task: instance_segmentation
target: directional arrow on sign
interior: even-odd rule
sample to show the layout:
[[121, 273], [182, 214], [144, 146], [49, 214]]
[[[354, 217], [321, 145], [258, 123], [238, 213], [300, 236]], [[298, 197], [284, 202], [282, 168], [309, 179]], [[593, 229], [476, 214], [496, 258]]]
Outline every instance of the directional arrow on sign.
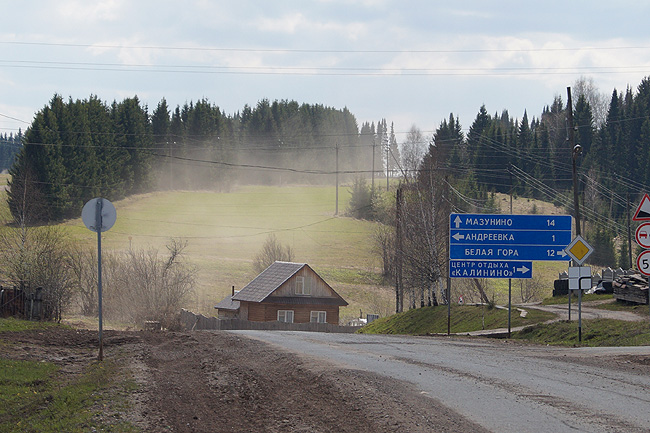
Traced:
[[532, 261], [503, 261], [467, 260], [450, 260], [450, 272], [449, 276], [452, 278], [490, 278], [497, 279], [502, 278], [528, 279], [532, 278]]
[[456, 217], [453, 222], [455, 223], [457, 229], [459, 228], [462, 222], [462, 218], [461, 220], [460, 216], [456, 216]]
[[516, 268], [516, 271], [522, 273], [522, 274], [526, 274], [530, 269], [525, 266], [523, 266], [519, 268]]
[[458, 241], [465, 238], [465, 236], [464, 235], [460, 233], [457, 233], [452, 236], [453, 240], [454, 238], [457, 242]]

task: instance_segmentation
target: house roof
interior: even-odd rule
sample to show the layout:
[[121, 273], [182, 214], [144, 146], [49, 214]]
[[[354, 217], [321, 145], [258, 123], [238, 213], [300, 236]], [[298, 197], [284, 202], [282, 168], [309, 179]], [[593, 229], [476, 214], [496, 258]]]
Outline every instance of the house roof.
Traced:
[[240, 307], [240, 302], [232, 299], [232, 295], [229, 295], [218, 303], [214, 308], [217, 309], [227, 310], [231, 310], [235, 311], [239, 309]]
[[304, 263], [297, 263], [276, 261], [231, 298], [236, 301], [260, 302], [267, 298], [273, 292], [305, 266], [308, 266]]

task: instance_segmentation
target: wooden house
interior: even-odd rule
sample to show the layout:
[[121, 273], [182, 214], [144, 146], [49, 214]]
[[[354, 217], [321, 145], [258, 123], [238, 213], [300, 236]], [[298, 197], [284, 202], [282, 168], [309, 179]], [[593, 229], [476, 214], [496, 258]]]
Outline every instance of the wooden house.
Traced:
[[349, 304], [339, 295], [307, 264], [276, 261], [238, 292], [235, 292], [215, 306], [218, 310], [218, 318], [236, 318], [252, 321], [276, 321], [292, 323], [307, 323], [312, 322], [339, 325], [339, 307]]

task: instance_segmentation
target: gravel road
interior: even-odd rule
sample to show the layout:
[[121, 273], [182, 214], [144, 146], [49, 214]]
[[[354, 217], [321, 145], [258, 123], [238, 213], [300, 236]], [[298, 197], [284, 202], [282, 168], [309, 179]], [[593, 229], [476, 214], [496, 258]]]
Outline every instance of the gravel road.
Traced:
[[646, 432], [650, 430], [650, 347], [616, 348], [563, 348], [532, 346], [507, 341], [374, 335], [308, 333], [298, 332], [232, 331], [238, 335], [266, 342], [312, 360], [335, 364], [339, 368], [369, 372], [415, 385], [424, 398], [432, 398], [456, 413], [488, 430], [498, 432], [576, 432]]

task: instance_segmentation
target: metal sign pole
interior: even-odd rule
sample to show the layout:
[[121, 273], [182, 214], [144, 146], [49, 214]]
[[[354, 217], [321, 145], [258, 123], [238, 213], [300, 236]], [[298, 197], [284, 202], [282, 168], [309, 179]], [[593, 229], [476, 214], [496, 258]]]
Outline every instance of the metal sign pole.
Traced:
[[581, 312], [581, 308], [582, 292], [581, 283], [582, 279], [579, 279], [578, 298], [578, 313], [579, 317], [578, 322], [578, 332], [579, 342], [583, 341], [582, 340], [582, 331]]
[[509, 289], [508, 296], [508, 338], [512, 337], [511, 336], [511, 321], [512, 301], [512, 279], [508, 279], [508, 285]]
[[97, 233], [98, 255], [98, 304], [99, 326], [99, 353], [98, 358], [101, 362], [103, 359], [103, 332], [102, 301], [102, 271], [101, 244], [103, 200], [99, 198], [96, 203], [96, 223]]
[[101, 233], [108, 230], [114, 225], [117, 216], [115, 208], [112, 203], [108, 200], [100, 198], [96, 198], [88, 201], [84, 206], [81, 213], [82, 220], [85, 226], [90, 230], [97, 233], [98, 257], [98, 304], [99, 338], [99, 351], [98, 360], [103, 361], [103, 331], [102, 282]]

